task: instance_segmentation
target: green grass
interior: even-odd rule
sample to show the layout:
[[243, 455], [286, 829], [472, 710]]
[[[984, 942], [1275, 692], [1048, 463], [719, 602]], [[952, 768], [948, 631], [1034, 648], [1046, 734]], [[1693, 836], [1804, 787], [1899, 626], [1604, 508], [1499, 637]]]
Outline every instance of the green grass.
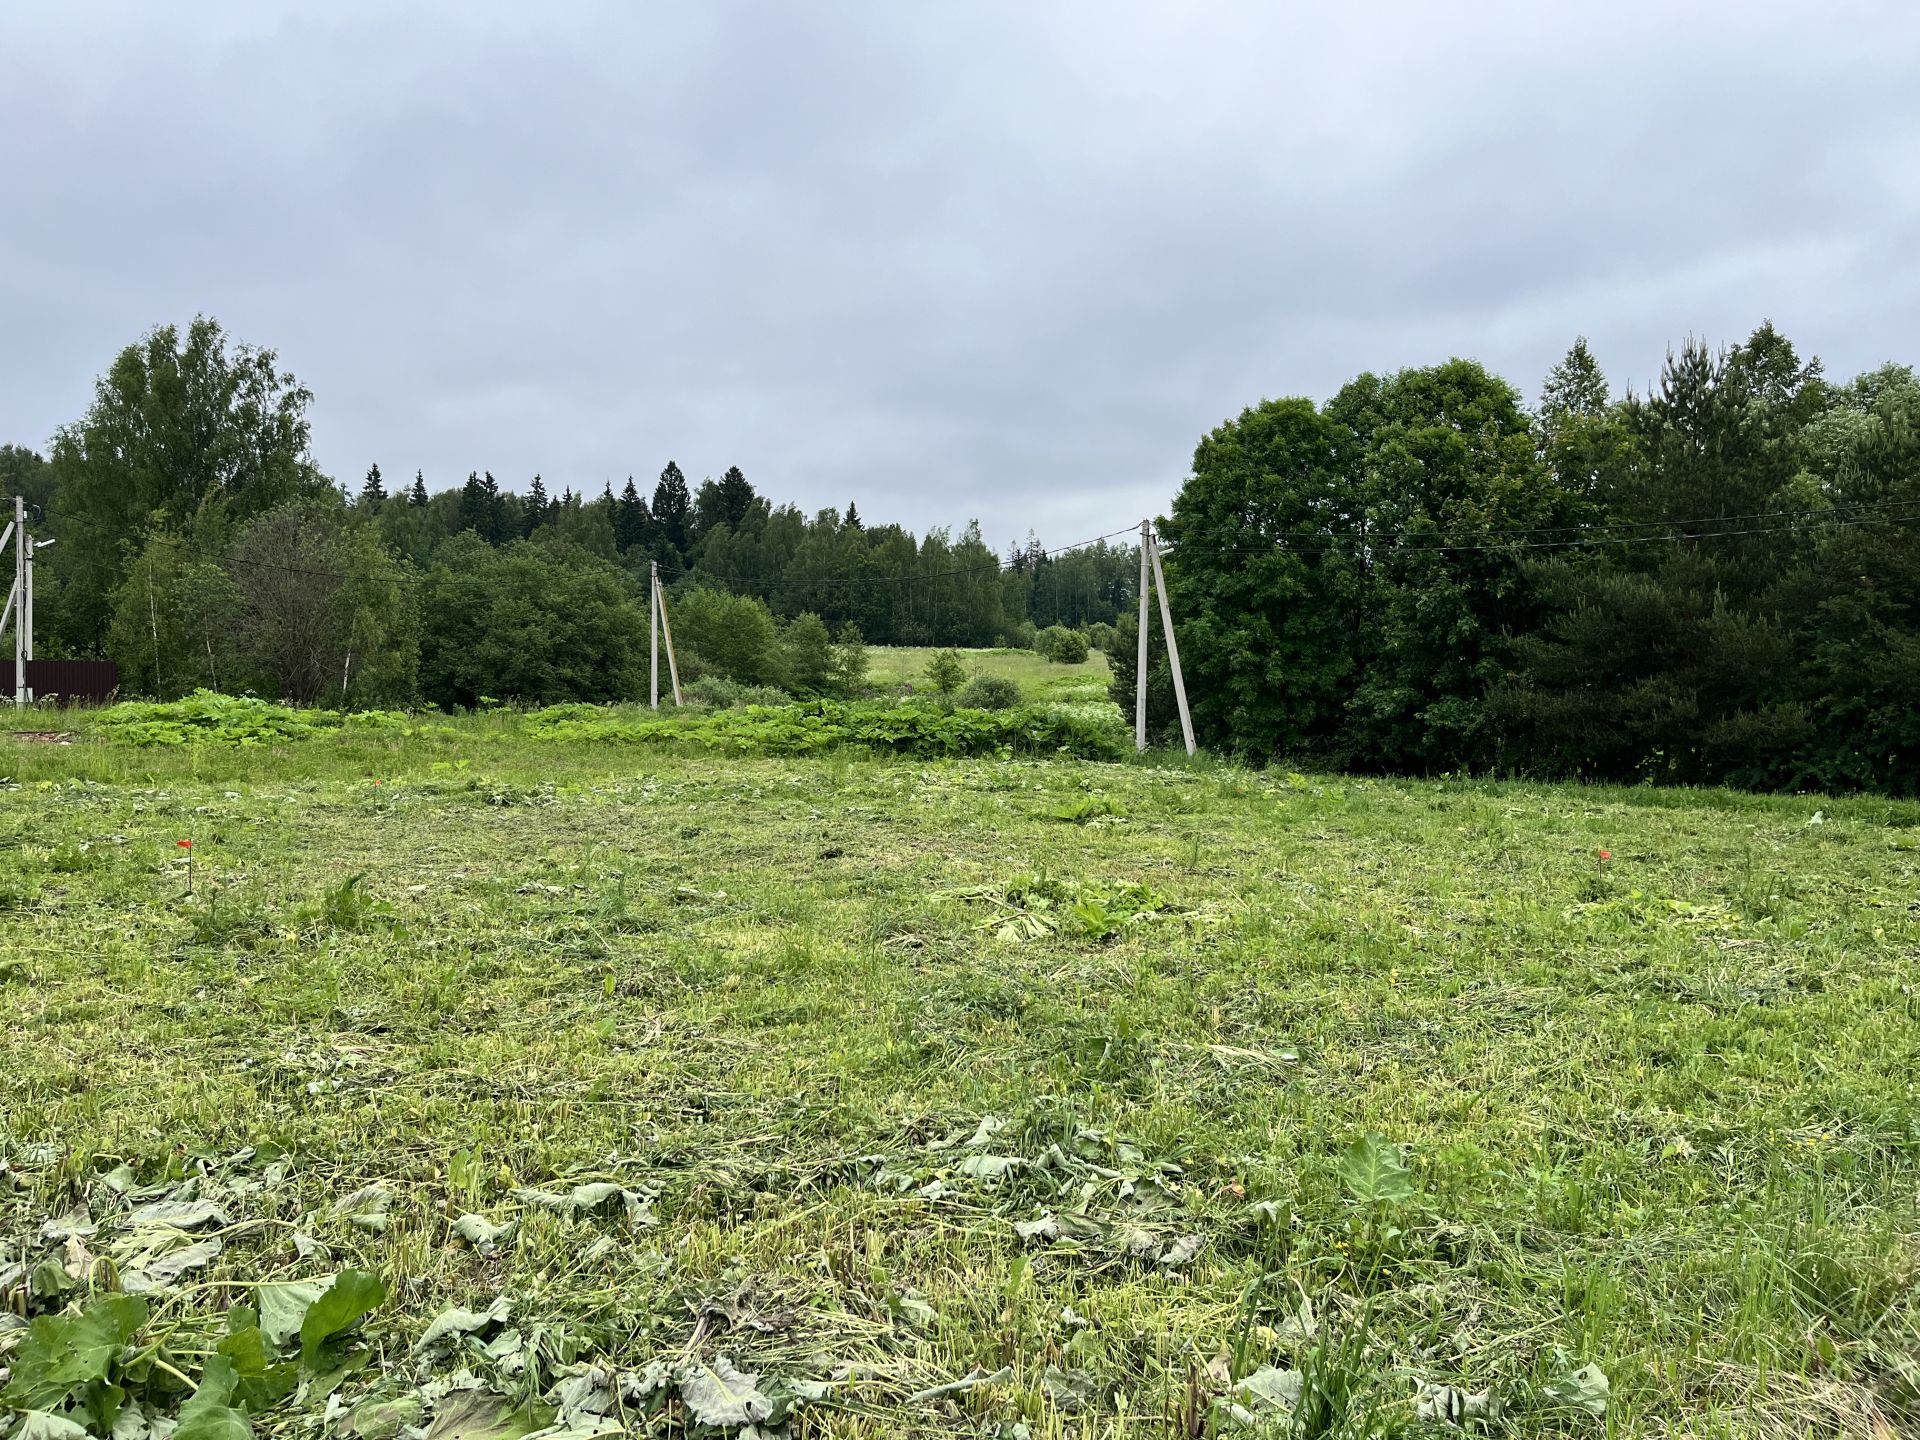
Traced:
[[[511, 1399], [544, 1392], [578, 1367], [725, 1357], [762, 1376], [828, 1382], [796, 1433], [1157, 1436], [1203, 1431], [1228, 1386], [1270, 1365], [1304, 1372], [1297, 1433], [1361, 1435], [1411, 1428], [1422, 1382], [1498, 1397], [1504, 1435], [1896, 1435], [1916, 1426], [1920, 807], [1888, 801], [1312, 778], [1170, 762], [781, 760], [533, 740], [510, 714], [458, 719], [412, 737], [346, 731], [261, 749], [0, 741], [0, 1003], [0, 1310], [49, 1311], [113, 1280], [102, 1262], [56, 1295], [8, 1272], [73, 1255], [39, 1227], [92, 1196], [91, 1254], [130, 1264], [102, 1176], [197, 1184], [230, 1212], [224, 1252], [154, 1304], [163, 1359], [195, 1379], [227, 1307], [263, 1280], [366, 1268], [387, 1281], [348, 1405], [468, 1369]], [[433, 1317], [505, 1295], [520, 1342], [413, 1353]], [[640, 1216], [560, 1213], [534, 1195], [605, 1178], [635, 1193]], [[1566, 1376], [1593, 1363], [1611, 1380], [1605, 1420], [1563, 1403]], [[518, 1227], [487, 1255], [455, 1235], [465, 1213]], [[317, 1391], [255, 1421], [273, 1432], [310, 1433]], [[337, 1203], [371, 1185], [391, 1194], [383, 1229], [356, 1218], [374, 1202]], [[980, 1370], [998, 1379], [930, 1400], [913, 1396]], [[271, 1143], [278, 1165], [223, 1159]], [[1023, 684], [1062, 669], [1018, 656]]]
[[[961, 649], [956, 651], [970, 674], [983, 673], [1013, 680], [1029, 700], [1057, 699], [1072, 702], [1103, 702], [1112, 677], [1106, 655], [1092, 650], [1085, 662], [1070, 665], [1051, 662], [1031, 651], [1015, 649]], [[924, 692], [926, 668], [937, 649], [933, 647], [905, 647], [869, 646], [869, 684], [886, 689], [908, 683]]]

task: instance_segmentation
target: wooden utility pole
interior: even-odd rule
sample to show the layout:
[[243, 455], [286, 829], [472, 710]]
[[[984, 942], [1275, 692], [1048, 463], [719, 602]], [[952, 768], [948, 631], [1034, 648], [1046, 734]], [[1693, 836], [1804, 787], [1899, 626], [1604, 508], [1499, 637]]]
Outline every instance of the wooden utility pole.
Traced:
[[1144, 518], [1140, 524], [1140, 561], [1135, 728], [1136, 750], [1143, 752], [1147, 747], [1147, 679], [1148, 669], [1150, 532], [1149, 522]]
[[[683, 704], [669, 614], [663, 586], [659, 582], [656, 566], [653, 587], [666, 648], [674, 702], [677, 708]], [[657, 676], [656, 672], [656, 700], [657, 704]]]
[[1157, 538], [1149, 536], [1149, 544], [1164, 634], [1169, 654], [1170, 666], [1186, 752], [1191, 757], [1196, 754], [1196, 742], [1185, 688], [1181, 663], [1170, 611], [1170, 606]]
[[10, 537], [13, 545], [15, 564], [15, 575], [4, 613], [0, 613], [0, 625], [11, 617], [14, 637], [14, 698], [17, 707], [27, 702], [26, 661], [29, 655], [27, 635], [27, 552], [23, 497], [15, 495], [13, 506], [13, 519], [4, 534], [0, 534], [0, 547]]

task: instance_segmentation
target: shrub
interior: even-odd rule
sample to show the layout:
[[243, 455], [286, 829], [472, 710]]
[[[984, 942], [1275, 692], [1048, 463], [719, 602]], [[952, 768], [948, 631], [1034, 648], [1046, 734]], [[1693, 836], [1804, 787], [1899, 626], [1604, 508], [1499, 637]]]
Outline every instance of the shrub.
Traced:
[[779, 755], [809, 754], [848, 745], [917, 758], [1003, 754], [1066, 755], [1109, 761], [1124, 755], [1124, 735], [1111, 726], [1068, 713], [1063, 707], [1027, 707], [995, 712], [930, 705], [813, 701], [780, 706], [759, 706], [638, 720], [617, 711], [565, 706], [528, 715], [525, 733], [537, 740], [684, 744], [722, 752]]
[[785, 679], [786, 659], [777, 625], [766, 605], [757, 598], [733, 595], [720, 590], [698, 585], [670, 599], [671, 621], [676, 641], [699, 653], [715, 672], [731, 680], [750, 685], [773, 685]]
[[1087, 634], [1089, 647], [1110, 655], [1116, 634], [1114, 626], [1103, 622], [1096, 622], [1087, 627]]
[[958, 693], [955, 703], [964, 708], [996, 711], [1010, 709], [1020, 704], [1022, 697], [1018, 686], [1014, 681], [1001, 676], [977, 674]]
[[1038, 633], [1033, 649], [1053, 663], [1076, 664], [1086, 661], [1089, 651], [1088, 638], [1084, 633], [1061, 625], [1052, 625]]
[[864, 692], [869, 659], [863, 635], [856, 623], [848, 621], [842, 627], [838, 635], [835, 650], [835, 669], [837, 682], [843, 694], [853, 699]]
[[819, 695], [827, 690], [835, 678], [836, 658], [830, 633], [818, 615], [808, 612], [798, 616], [789, 623], [781, 638], [781, 644], [786, 682], [795, 692], [806, 695]]
[[929, 686], [943, 698], [952, 696], [965, 682], [966, 676], [964, 668], [957, 654], [951, 648], [935, 652], [928, 663], [925, 674]]

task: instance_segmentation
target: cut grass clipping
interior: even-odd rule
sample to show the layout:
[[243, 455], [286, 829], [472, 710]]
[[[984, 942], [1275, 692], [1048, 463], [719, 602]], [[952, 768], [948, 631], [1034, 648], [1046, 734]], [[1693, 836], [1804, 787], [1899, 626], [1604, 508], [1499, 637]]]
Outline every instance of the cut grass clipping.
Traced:
[[[1759, 1435], [1892, 1437], [1920, 1427], [1915, 1298], [1920, 811], [1910, 804], [1492, 784], [1365, 782], [991, 749], [958, 759], [854, 739], [767, 755], [748, 732], [851, 722], [823, 706], [730, 729], [725, 747], [657, 740], [639, 711], [322, 722], [246, 744], [283, 717], [206, 702], [68, 721], [76, 743], [0, 748], [0, 1001], [0, 1426], [7, 1440], [241, 1440], [248, 1435], [503, 1440], [532, 1435]], [[241, 730], [221, 740], [153, 745], [151, 726]]]

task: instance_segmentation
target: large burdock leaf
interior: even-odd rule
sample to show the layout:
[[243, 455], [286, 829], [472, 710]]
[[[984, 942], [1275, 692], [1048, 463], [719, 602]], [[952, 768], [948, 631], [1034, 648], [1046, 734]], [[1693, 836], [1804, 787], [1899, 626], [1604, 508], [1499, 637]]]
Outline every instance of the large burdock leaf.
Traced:
[[160, 1200], [137, 1206], [127, 1215], [127, 1224], [134, 1229], [161, 1226], [182, 1230], [194, 1230], [208, 1228], [224, 1228], [231, 1224], [230, 1217], [218, 1204], [205, 1200]]
[[1543, 1388], [1543, 1397], [1552, 1405], [1582, 1410], [1598, 1418], [1605, 1417], [1610, 1397], [1610, 1381], [1597, 1364], [1590, 1363], [1578, 1370], [1549, 1382]]
[[205, 1266], [222, 1253], [224, 1243], [215, 1235], [195, 1243], [169, 1251], [122, 1273], [122, 1286], [128, 1293], [143, 1293], [164, 1289], [174, 1284], [187, 1271]]
[[1397, 1205], [1410, 1200], [1416, 1192], [1401, 1149], [1376, 1133], [1369, 1132], [1354, 1143], [1343, 1155], [1338, 1164], [1338, 1173], [1354, 1199], [1364, 1205], [1378, 1204]]
[[259, 1329], [274, 1347], [284, 1346], [300, 1334], [308, 1310], [328, 1288], [330, 1280], [322, 1278], [317, 1280], [274, 1282], [260, 1285], [256, 1288], [254, 1297], [259, 1316]]
[[553, 1418], [551, 1408], [534, 1405], [517, 1405], [509, 1398], [487, 1389], [466, 1389], [451, 1392], [436, 1407], [433, 1420], [426, 1433], [426, 1440], [517, 1440], [550, 1424]]
[[232, 1361], [226, 1356], [216, 1354], [208, 1359], [199, 1388], [181, 1409], [172, 1440], [250, 1440], [251, 1428], [246, 1413], [230, 1404], [238, 1381]]
[[307, 1309], [299, 1330], [303, 1364], [313, 1367], [328, 1342], [353, 1327], [386, 1297], [385, 1286], [378, 1276], [358, 1269], [339, 1272], [330, 1285]]
[[44, 1315], [33, 1321], [12, 1360], [10, 1381], [0, 1398], [8, 1405], [27, 1410], [48, 1410], [71, 1403], [84, 1409], [102, 1432], [111, 1428], [126, 1396], [113, 1379], [124, 1346], [146, 1321], [149, 1307], [143, 1298], [111, 1294], [94, 1300], [80, 1315]]
[[719, 1428], [735, 1428], [767, 1419], [773, 1411], [773, 1400], [758, 1388], [758, 1375], [739, 1371], [725, 1356], [718, 1356], [710, 1363], [698, 1360], [687, 1361], [678, 1371], [678, 1394], [696, 1423]]
[[510, 1313], [510, 1304], [506, 1296], [500, 1296], [484, 1313], [458, 1308], [446, 1310], [432, 1322], [414, 1348], [415, 1355], [427, 1355], [438, 1349], [454, 1349], [465, 1335], [488, 1334], [505, 1323]]
[[69, 1419], [43, 1411], [31, 1410], [24, 1413], [19, 1428], [14, 1432], [13, 1440], [90, 1440], [85, 1427]]
[[1299, 1404], [1304, 1383], [1301, 1371], [1270, 1366], [1262, 1366], [1235, 1384], [1227, 1396], [1216, 1402], [1216, 1415], [1235, 1425], [1251, 1428], [1265, 1423], [1274, 1417], [1290, 1413]]

